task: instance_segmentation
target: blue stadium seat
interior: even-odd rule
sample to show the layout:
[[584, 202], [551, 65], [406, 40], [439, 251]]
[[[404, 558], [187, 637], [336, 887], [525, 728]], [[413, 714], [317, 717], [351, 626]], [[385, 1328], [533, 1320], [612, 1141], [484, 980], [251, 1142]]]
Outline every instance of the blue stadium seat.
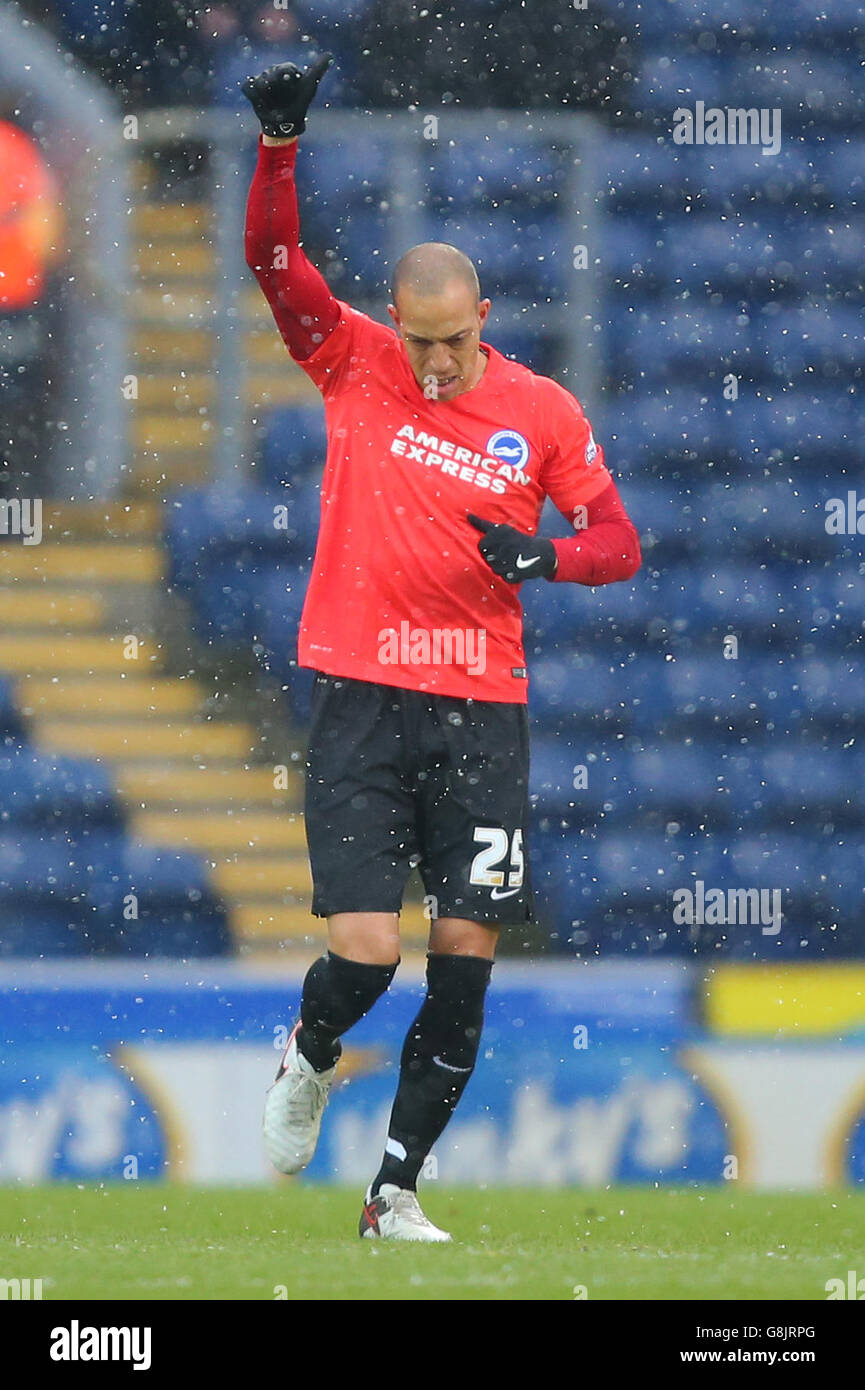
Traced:
[[[824, 218], [807, 226], [804, 222], [790, 234], [790, 250], [795, 263], [800, 291], [820, 300], [830, 291], [846, 291], [863, 283], [862, 247], [865, 236], [865, 216], [860, 212], [849, 213], [842, 211], [826, 214]], [[825, 164], [831, 163], [827, 157]]]
[[749, 325], [731, 308], [711, 308], [704, 306], [658, 308], [654, 305], [636, 314], [621, 313], [615, 325], [626, 368], [636, 378], [674, 380], [678, 383], [691, 372], [703, 383], [708, 370], [746, 372], [752, 359], [753, 343]]
[[300, 618], [310, 574], [306, 567], [281, 567], [272, 570], [264, 576], [257, 595], [257, 606], [260, 617], [255, 634], [268, 646], [272, 645], [274, 650], [278, 650], [296, 637], [296, 631]]
[[616, 630], [653, 630], [675, 636], [687, 636], [720, 650], [721, 639], [729, 633], [766, 636], [783, 632], [793, 624], [795, 613], [784, 610], [777, 577], [755, 569], [732, 565], [697, 570], [692, 563], [644, 573], [631, 585], [617, 584], [601, 587], [594, 592], [590, 612], [593, 619], [607, 618]]
[[88, 760], [41, 755], [28, 746], [0, 750], [0, 822], [7, 831], [10, 826], [56, 828], [67, 828], [86, 821], [88, 827], [119, 825], [121, 813], [111, 778], [102, 765]]
[[657, 49], [644, 51], [630, 101], [635, 108], [653, 114], [663, 115], [670, 127], [674, 111], [681, 107], [693, 108], [695, 100], [703, 100], [707, 107], [722, 106], [726, 103], [729, 92], [727, 66], [718, 59], [705, 54], [679, 51], [668, 43]]
[[764, 362], [778, 375], [786, 379], [811, 371], [821, 371], [831, 364], [848, 371], [865, 365], [865, 329], [861, 310], [845, 306], [820, 304], [765, 312], [758, 317], [756, 325]]
[[[520, 595], [524, 619], [524, 631], [527, 647], [551, 656], [557, 649], [572, 650], [578, 641], [592, 611], [589, 598], [582, 586], [568, 583], [552, 583], [534, 584], [528, 583], [521, 588]], [[560, 521], [555, 534], [565, 535], [564, 522]]]
[[530, 770], [530, 794], [540, 816], [565, 816], [573, 823], [586, 816], [595, 819], [611, 782], [613, 764], [587, 749], [586, 744], [540, 733], [532, 740]]
[[597, 153], [597, 175], [599, 187], [606, 187], [609, 210], [618, 213], [622, 210], [641, 210], [666, 202], [677, 203], [687, 161], [682, 157], [682, 147], [675, 146], [670, 138], [660, 140], [650, 135], [615, 133], [602, 143]]
[[[312, 130], [304, 138], [302, 158], [298, 160], [297, 182], [300, 199], [313, 198], [316, 204], [330, 205], [331, 215], [335, 208], [351, 207], [384, 197], [389, 181], [388, 153], [386, 143], [367, 137], [363, 143], [363, 157], [359, 160], [357, 145], [351, 140], [318, 139]], [[302, 216], [306, 217], [306, 209], [302, 206]]]
[[709, 881], [718, 877], [724, 860], [725, 844], [713, 842], [709, 836], [666, 835], [661, 831], [617, 835], [597, 834], [596, 859], [599, 887], [610, 902], [619, 903], [626, 896], [635, 905], [667, 906], [672, 910], [671, 893], [697, 876]]
[[477, 203], [499, 204], [507, 198], [518, 198], [526, 207], [530, 199], [559, 190], [562, 176], [561, 161], [546, 142], [513, 136], [493, 138], [462, 139], [444, 146], [437, 158], [433, 158], [430, 185], [433, 195], [451, 208], [458, 209]]
[[846, 657], [842, 659], [810, 659], [798, 665], [795, 670], [800, 699], [805, 717], [840, 732], [861, 731], [865, 725], [865, 665], [860, 658]]
[[28, 828], [11, 833], [5, 828], [0, 839], [0, 904], [52, 901], [65, 904], [79, 899], [85, 900], [96, 878], [122, 859], [126, 839], [121, 831], [99, 830], [92, 834], [85, 825], [53, 832]]
[[799, 549], [811, 557], [822, 549], [828, 552], [830, 544], [824, 529], [824, 514], [822, 504], [810, 491], [782, 479], [766, 482], [749, 480], [747, 486], [727, 482], [707, 485], [697, 493], [691, 510], [700, 551], [728, 553], [732, 550], [765, 552], [766, 545], [771, 545], [776, 556], [781, 560], [790, 548]]
[[824, 903], [854, 923], [857, 954], [861, 955], [861, 925], [865, 904], [865, 880], [862, 873], [862, 854], [861, 829], [849, 834], [830, 839], [826, 842], [815, 842], [817, 861], [814, 873], [814, 891], [819, 903]]
[[[753, 22], [759, 25], [768, 38], [778, 43], [833, 42], [840, 36], [849, 40], [849, 29], [854, 26], [862, 26], [865, 19], [861, 0], [832, 0], [831, 4], [815, 5], [812, 0], [766, 0], [760, 7], [747, 6], [753, 12]], [[699, 0], [686, 0], [686, 3], [697, 3]]]
[[174, 583], [186, 589], [209, 582], [216, 567], [234, 563], [244, 571], [248, 565], [290, 560], [297, 562], [311, 557], [317, 532], [319, 502], [317, 485], [311, 480], [297, 478], [290, 486], [268, 491], [254, 487], [189, 489], [170, 498], [165, 513], [165, 537], [171, 559]]
[[286, 481], [293, 481], [298, 475], [320, 470], [324, 464], [326, 453], [326, 435], [323, 409], [318, 404], [307, 406], [289, 406], [276, 408], [268, 414], [262, 448], [262, 464], [267, 486], [278, 491]]
[[[758, 239], [764, 217], [768, 215], [774, 220], [789, 216], [789, 205], [812, 195], [814, 183], [814, 164], [811, 147], [807, 142], [783, 142], [776, 155], [764, 155], [758, 144], [693, 146], [698, 158], [702, 206], [714, 206], [735, 224], [755, 221], [754, 213], [759, 213], [759, 226], [751, 226], [751, 236]], [[678, 220], [679, 230], [686, 223], [693, 223], [697, 229], [704, 219], [703, 213]], [[747, 253], [746, 237], [742, 236], [742, 246], [737, 248], [740, 258]], [[729, 217], [733, 208], [739, 217]]]
[[274, 653], [269, 657], [274, 666], [278, 666], [278, 676], [286, 693], [292, 716], [299, 725], [307, 724], [309, 720], [311, 696], [316, 673], [311, 669], [298, 666], [296, 660], [292, 657], [286, 662], [281, 653]]
[[549, 656], [533, 662], [530, 674], [529, 695], [529, 710], [538, 724], [565, 729], [605, 717], [625, 717], [624, 703], [626, 690], [621, 670], [615, 661], [575, 654], [571, 656]]
[[739, 659], [724, 659], [719, 643], [717, 653], [681, 656], [665, 664], [665, 683], [676, 720], [721, 733], [728, 730], [744, 732], [778, 722], [801, 704], [795, 689], [798, 673], [792, 663], [772, 658], [754, 659], [740, 653]]
[[541, 374], [552, 374], [557, 350], [557, 339], [553, 334], [510, 328], [506, 322], [503, 326], [496, 322], [493, 314], [493, 319], [483, 332], [482, 339], [507, 357], [520, 363]]
[[[291, 61], [305, 68], [321, 52], [308, 44], [288, 40], [276, 45], [246, 45], [239, 50], [217, 55], [213, 62], [214, 84], [214, 104], [225, 109], [239, 111], [248, 109], [247, 102], [241, 90], [241, 84], [248, 76], [253, 75], [278, 62]], [[350, 96], [351, 48], [340, 53], [341, 61], [333, 65], [328, 74], [326, 99], [329, 106], [345, 106]]]
[[423, 239], [444, 241], [457, 246], [476, 263], [483, 292], [493, 295], [497, 293], [530, 296], [561, 293], [571, 274], [571, 253], [558, 218], [548, 211], [532, 211], [527, 218], [522, 214], [507, 215], [492, 209], [488, 212], [468, 213], [441, 218], [429, 217], [424, 219]]
[[726, 824], [740, 818], [760, 780], [753, 759], [731, 753], [727, 746], [710, 743], [697, 747], [673, 743], [614, 754], [616, 792], [612, 796], [612, 808], [607, 818], [635, 827], [657, 821], [687, 823], [693, 828], [701, 824]]
[[744, 395], [725, 411], [725, 427], [742, 463], [749, 471], [773, 457], [814, 461], [824, 469], [829, 458], [836, 468], [841, 461], [854, 460], [859, 456], [860, 427], [853, 397], [843, 388], [818, 385], [808, 390], [788, 391], [778, 390], [771, 399]]
[[[570, 824], [578, 824], [578, 816], [594, 821], [603, 818], [604, 825], [627, 825], [635, 829], [661, 821], [697, 824], [736, 824], [751, 814], [751, 807], [759, 804], [762, 791], [762, 766], [759, 756], [712, 742], [696, 747], [674, 742], [633, 750], [617, 745], [599, 753], [587, 752], [587, 745], [540, 735], [533, 740], [531, 790], [539, 815], [564, 817]], [[587, 785], [574, 787], [575, 776]]]
[[[795, 281], [797, 268], [790, 263], [798, 249], [797, 228], [790, 231], [783, 220], [771, 213], [755, 219], [752, 208], [750, 214], [740, 218], [728, 213], [724, 216], [706, 212], [686, 218], [669, 219], [665, 230], [663, 254], [659, 252], [666, 280], [679, 290], [696, 294], [708, 287], [715, 291], [752, 288], [754, 280], [768, 282], [769, 278]], [[734, 326], [737, 310], [735, 305], [723, 311], [731, 322], [730, 335], [737, 334]]]
[[256, 629], [256, 598], [272, 566], [264, 559], [245, 564], [240, 558], [210, 563], [192, 588], [191, 594], [193, 625], [198, 636], [205, 642], [213, 644], [245, 644]]
[[0, 676], [0, 752], [6, 744], [13, 745], [22, 739], [24, 731], [20, 713], [16, 699], [14, 682], [10, 679]]
[[851, 75], [857, 69], [847, 58], [815, 50], [800, 49], [791, 53], [757, 49], [731, 66], [723, 101], [710, 104], [773, 110], [779, 109], [788, 128], [804, 127], [810, 133], [816, 125], [861, 122], [862, 102], [856, 85], [851, 82]]
[[530, 842], [536, 866], [534, 878], [541, 918], [550, 929], [553, 949], [581, 948], [588, 954], [694, 954], [686, 931], [673, 925], [674, 890], [690, 885], [698, 874], [711, 881], [723, 859], [723, 845], [706, 836], [666, 835], [660, 831], [617, 835], [604, 828], [595, 831], [537, 830]]
[[27, 902], [22, 900], [11, 902], [4, 901], [0, 889], [0, 902], [2, 906], [2, 921], [0, 925], [0, 959], [21, 959], [82, 957], [92, 953], [90, 929], [92, 924], [92, 910], [84, 904], [76, 903]]
[[294, 639], [309, 575], [308, 566], [276, 565], [262, 561], [258, 564], [229, 561], [213, 567], [206, 582], [196, 587], [193, 596], [195, 627], [204, 640], [247, 645], [256, 640], [265, 641], [273, 623], [278, 623], [284, 635], [289, 632]]
[[298, 629], [309, 575], [304, 571], [278, 571], [268, 576], [260, 591], [258, 602], [258, 619], [255, 635], [260, 645], [260, 659], [264, 667], [286, 692], [292, 714], [299, 723], [308, 718], [313, 676], [311, 670], [297, 666], [297, 647]]
[[648, 291], [657, 288], [659, 282], [668, 276], [668, 259], [660, 231], [637, 215], [622, 213], [610, 218], [605, 226], [600, 260], [602, 271], [611, 282], [626, 282], [632, 290]]
[[736, 837], [730, 845], [727, 870], [724, 876], [724, 886], [761, 888], [772, 887], [781, 889], [785, 895], [805, 896], [812, 894], [816, 885], [820, 860], [820, 847], [813, 837], [799, 835], [782, 830], [763, 831], [758, 835]]
[[812, 641], [817, 640], [824, 652], [830, 645], [848, 647], [852, 661], [865, 627], [865, 577], [846, 563], [839, 565], [836, 542], [836, 554], [827, 558], [826, 567], [821, 569], [814, 563], [783, 572], [785, 604], [796, 616], [805, 635]]
[[[103, 864], [87, 894], [95, 912], [91, 933], [94, 949], [103, 954], [180, 958], [226, 954], [233, 949], [224, 910], [212, 892], [204, 862], [195, 855], [171, 849], [125, 844], [119, 858], [109, 866]], [[135, 915], [130, 915], [130, 895], [134, 895]]]
[[364, 205], [348, 204], [337, 219], [323, 207], [316, 206], [316, 214], [327, 222], [320, 229], [314, 217], [307, 218], [311, 231], [310, 242], [318, 242], [325, 248], [328, 284], [338, 298], [351, 302], [361, 290], [371, 293], [377, 289], [384, 290], [388, 283], [392, 267], [387, 262], [389, 235], [387, 217], [378, 204]]
[[859, 133], [850, 135], [834, 136], [811, 144], [808, 148], [812, 166], [812, 194], [822, 191], [825, 200], [832, 210], [825, 219], [835, 225], [833, 231], [837, 236], [847, 219], [838, 217], [838, 209], [854, 208], [861, 209], [865, 198], [865, 142]]
[[796, 816], [812, 817], [819, 810], [835, 819], [842, 817], [862, 823], [865, 807], [865, 768], [861, 751], [855, 744], [844, 749], [821, 746], [810, 747], [800, 743], [796, 747], [770, 746], [762, 752], [762, 774], [765, 786], [764, 796], [780, 817], [789, 818]]
[[[852, 840], [822, 841], [780, 828], [759, 833], [686, 831], [631, 830], [625, 835], [603, 827], [581, 830], [547, 820], [538, 820], [530, 838], [535, 886], [541, 919], [550, 928], [553, 950], [580, 950], [589, 955], [620, 954], [724, 955], [740, 959], [800, 958], [804, 955], [847, 954], [856, 949], [856, 923], [865, 896]], [[746, 900], [735, 903], [735, 919], [718, 924], [674, 923], [674, 911], [683, 888], [698, 896], [700, 882], [706, 895], [714, 889], [751, 891], [746, 918], [739, 917]], [[774, 926], [775, 890], [780, 891], [781, 932], [763, 931]], [[761, 900], [753, 896], [754, 889], [767, 895]], [[838, 933], [839, 909], [845, 914]]]
[[299, 0], [295, 7], [299, 13], [308, 32], [315, 32], [319, 29], [332, 29], [339, 33], [347, 29], [351, 32], [351, 26], [364, 18], [371, 7], [373, 0]]
[[654, 390], [640, 389], [609, 398], [597, 420], [599, 435], [604, 441], [605, 453], [611, 467], [620, 473], [636, 472], [649, 461], [657, 459], [666, 466], [672, 458], [683, 456], [716, 457], [724, 447], [729, 432], [718, 396], [709, 396], [695, 385], [689, 389], [674, 385], [667, 389], [660, 381]]
[[[767, 4], [755, 7], [751, 0], [637, 0], [629, 9], [629, 17], [638, 29], [640, 37], [644, 42], [662, 44], [674, 38], [680, 43], [682, 36], [706, 31], [720, 35], [727, 28], [749, 30], [766, 15]], [[804, 18], [800, 23], [800, 29], [805, 23]]]

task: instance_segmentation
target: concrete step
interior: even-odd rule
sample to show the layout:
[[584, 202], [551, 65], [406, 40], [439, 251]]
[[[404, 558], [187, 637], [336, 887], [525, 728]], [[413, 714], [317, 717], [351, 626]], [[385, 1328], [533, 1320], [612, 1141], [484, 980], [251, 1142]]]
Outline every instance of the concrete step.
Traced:
[[173, 203], [141, 202], [133, 209], [132, 220], [133, 231], [141, 241], [161, 239], [179, 240], [189, 238], [201, 238], [208, 235], [212, 224], [211, 212], [208, 204], [203, 202]]
[[[282, 940], [324, 939], [326, 931], [325, 919], [314, 917], [307, 905], [286, 905], [277, 900], [258, 903], [238, 903], [230, 906], [229, 913], [232, 930], [239, 943], [246, 946], [267, 946]], [[430, 925], [419, 904], [408, 904], [400, 917], [400, 941], [416, 948], [427, 943]]]
[[29, 583], [44, 581], [57, 583], [64, 581], [74, 585], [109, 582], [113, 585], [127, 583], [156, 583], [161, 580], [165, 561], [162, 551], [155, 546], [147, 544], [126, 545], [113, 543], [85, 544], [71, 542], [57, 545], [28, 547], [19, 545], [0, 548], [0, 584], [14, 580]]
[[160, 452], [209, 450], [214, 442], [214, 424], [207, 416], [185, 415], [173, 411], [161, 413], [147, 411], [136, 413], [130, 423], [130, 434], [133, 447], [136, 451], [155, 450]]
[[189, 373], [180, 378], [175, 371], [164, 375], [155, 371], [138, 377], [138, 398], [134, 408], [138, 412], [164, 412], [179, 413], [210, 408], [214, 405], [216, 398], [216, 378], [203, 372]]
[[80, 677], [73, 673], [58, 677], [22, 676], [17, 687], [18, 701], [27, 716], [59, 716], [91, 722], [95, 717], [173, 720], [195, 714], [202, 706], [205, 694], [195, 681], [167, 677], [152, 682], [146, 678], [126, 679], [121, 674], [110, 677]]
[[276, 852], [298, 853], [306, 849], [302, 817], [255, 811], [239, 812], [222, 810], [203, 814], [183, 808], [175, 811], [151, 810], [132, 810], [130, 817], [132, 827], [144, 842], [162, 845], [179, 845], [186, 849], [204, 853], [211, 859], [238, 853], [272, 855]]
[[211, 809], [229, 807], [235, 810], [262, 808], [285, 811], [299, 808], [303, 793], [303, 781], [301, 772], [289, 774], [287, 790], [275, 790], [273, 771], [268, 767], [194, 767], [172, 764], [149, 766], [123, 763], [115, 768], [115, 780], [119, 791], [128, 801], [146, 805], [150, 810], [160, 806], [194, 806]]
[[247, 902], [252, 901], [282, 899], [288, 897], [304, 901], [311, 895], [312, 887], [308, 858], [298, 851], [294, 854], [266, 855], [254, 855], [246, 853], [230, 860], [216, 863], [211, 872], [212, 879], [220, 893], [227, 899]]
[[210, 242], [190, 239], [176, 241], [159, 239], [151, 242], [144, 242], [133, 248], [132, 256], [131, 275], [140, 280], [155, 280], [162, 283], [193, 280], [214, 279], [217, 269], [215, 251]]
[[50, 631], [43, 633], [5, 636], [0, 647], [0, 669], [13, 674], [30, 674], [55, 675], [71, 673], [83, 676], [88, 673], [124, 672], [133, 679], [140, 675], [152, 675], [162, 664], [163, 656], [159, 649], [147, 642], [140, 643], [138, 659], [125, 659], [123, 638], [114, 636], [54, 636]]
[[142, 501], [100, 502], [70, 502], [49, 500], [43, 504], [43, 534], [55, 541], [73, 541], [90, 540], [102, 543], [115, 540], [155, 540], [161, 525], [161, 512], [157, 503]]
[[215, 334], [205, 329], [150, 325], [134, 329], [130, 335], [130, 343], [133, 359], [129, 371], [136, 372], [176, 370], [177, 375], [197, 369], [212, 369], [216, 348]]
[[174, 758], [207, 762], [247, 759], [254, 754], [258, 741], [258, 733], [248, 725], [228, 723], [185, 723], [165, 724], [155, 721], [116, 721], [96, 723], [81, 721], [44, 719], [35, 724], [34, 741], [45, 750], [65, 754], [144, 762]]
[[61, 588], [33, 587], [17, 583], [13, 586], [0, 588], [0, 625], [6, 629], [61, 628], [81, 631], [101, 627], [105, 617], [105, 605], [98, 593], [78, 592]]
[[233, 935], [239, 944], [248, 945], [268, 944], [285, 939], [294, 939], [302, 941], [310, 937], [323, 937], [326, 931], [325, 919], [313, 917], [308, 906], [287, 906], [277, 901], [258, 904], [233, 905], [229, 910], [229, 919]]
[[126, 485], [130, 492], [152, 495], [154, 491], [172, 492], [183, 487], [198, 487], [212, 482], [211, 457], [209, 448], [199, 448], [193, 452], [175, 452], [169, 449], [163, 449], [153, 453], [140, 455], [134, 459], [127, 475]]

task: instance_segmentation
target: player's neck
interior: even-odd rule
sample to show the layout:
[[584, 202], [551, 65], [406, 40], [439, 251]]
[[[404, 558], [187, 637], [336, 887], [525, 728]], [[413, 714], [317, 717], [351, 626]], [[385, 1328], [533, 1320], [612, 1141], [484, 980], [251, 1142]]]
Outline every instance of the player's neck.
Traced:
[[479, 347], [478, 352], [478, 358], [474, 375], [471, 384], [466, 390], [472, 390], [479, 384], [487, 368], [489, 360], [488, 354]]

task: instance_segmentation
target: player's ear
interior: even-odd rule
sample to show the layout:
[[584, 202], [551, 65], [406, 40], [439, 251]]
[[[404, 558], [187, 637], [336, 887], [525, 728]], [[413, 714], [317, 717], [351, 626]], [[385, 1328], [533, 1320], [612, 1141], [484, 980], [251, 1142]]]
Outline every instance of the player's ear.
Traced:
[[400, 326], [399, 314], [397, 308], [391, 303], [388, 307], [388, 313], [397, 328]]
[[491, 307], [491, 300], [489, 298], [479, 301], [478, 311], [480, 327], [484, 325], [489, 315]]

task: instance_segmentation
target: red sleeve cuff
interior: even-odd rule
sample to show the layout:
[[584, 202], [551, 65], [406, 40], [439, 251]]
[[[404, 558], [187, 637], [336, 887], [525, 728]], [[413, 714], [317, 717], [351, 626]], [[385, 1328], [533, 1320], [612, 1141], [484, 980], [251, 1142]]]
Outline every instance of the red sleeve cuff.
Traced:
[[639, 569], [642, 560], [638, 536], [631, 522], [626, 519], [622, 521], [608, 521], [587, 529], [579, 535], [552, 540], [558, 562], [553, 582], [574, 582], [592, 586], [630, 579]]
[[552, 542], [557, 558], [557, 567], [552, 582], [585, 582], [592, 568], [593, 560], [591, 553], [584, 555], [579, 542], [574, 536], [563, 538], [554, 538]]
[[264, 144], [263, 132], [260, 132], [258, 138], [258, 156], [259, 164], [266, 169], [288, 168], [293, 169], [296, 163], [298, 146], [298, 140], [289, 145], [273, 146]]

